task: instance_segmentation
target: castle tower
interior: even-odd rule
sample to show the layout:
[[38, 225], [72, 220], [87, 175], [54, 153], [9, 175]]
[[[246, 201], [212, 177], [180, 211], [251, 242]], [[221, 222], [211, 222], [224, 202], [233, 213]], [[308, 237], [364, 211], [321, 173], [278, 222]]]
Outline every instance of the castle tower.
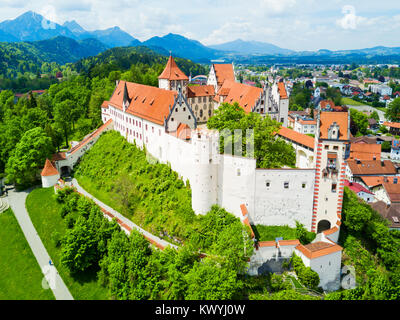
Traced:
[[192, 139], [194, 168], [191, 181], [192, 195], [192, 207], [196, 214], [201, 214], [205, 215], [211, 209], [212, 205], [217, 204], [218, 190], [217, 192], [218, 180], [218, 166], [220, 158], [219, 151], [219, 136], [217, 132], [199, 129], [192, 132]]
[[47, 158], [45, 164], [44, 168], [41, 173], [42, 184], [43, 188], [48, 188], [54, 186], [60, 178], [60, 175], [58, 171], [48, 159]]
[[178, 87], [182, 88], [182, 93], [183, 91], [184, 96], [187, 96], [187, 88], [189, 79], [181, 69], [177, 65], [173, 57], [170, 56], [166, 66], [162, 74], [158, 77], [159, 81], [159, 88], [163, 89], [168, 90], [178, 91]]
[[317, 119], [317, 130], [315, 140], [315, 149], [316, 154], [314, 162], [316, 170], [312, 224], [312, 231], [318, 233], [340, 225], [343, 197], [345, 174], [345, 163], [346, 151], [350, 141], [350, 114], [347, 112], [323, 112], [319, 111]]

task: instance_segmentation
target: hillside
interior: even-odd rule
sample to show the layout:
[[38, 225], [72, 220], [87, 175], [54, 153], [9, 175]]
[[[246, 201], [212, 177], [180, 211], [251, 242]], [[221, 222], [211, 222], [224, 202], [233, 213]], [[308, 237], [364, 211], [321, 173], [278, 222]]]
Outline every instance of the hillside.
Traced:
[[96, 39], [90, 39], [78, 41], [64, 37], [57, 37], [52, 39], [33, 42], [0, 43], [0, 76], [10, 78], [14, 78], [20, 73], [30, 72], [34, 74], [41, 72], [41, 68], [44, 63], [54, 63], [61, 65], [74, 62], [82, 58], [99, 54], [108, 48]]
[[[80, 73], [83, 72], [88, 73], [90, 77], [107, 77], [111, 71], [125, 71], [130, 69], [133, 64], [143, 64], [151, 66], [158, 65], [158, 72], [161, 73], [169, 57], [160, 54], [146, 47], [140, 46], [138, 47], [122, 47], [110, 49], [96, 56], [85, 58], [78, 61], [72, 65], [72, 69], [73, 69]], [[185, 74], [194, 76], [207, 73], [207, 68], [203, 66], [186, 59], [176, 58], [175, 61]]]

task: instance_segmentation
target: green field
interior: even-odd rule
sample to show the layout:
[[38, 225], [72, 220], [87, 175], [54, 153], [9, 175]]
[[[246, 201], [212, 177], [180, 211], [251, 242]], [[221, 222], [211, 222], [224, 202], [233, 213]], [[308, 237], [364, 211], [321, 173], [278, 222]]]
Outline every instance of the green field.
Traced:
[[342, 97], [341, 104], [343, 105], [360, 106], [364, 106], [369, 104], [359, 102], [354, 100], [350, 98], [344, 97]]
[[0, 215], [0, 300], [55, 300], [54, 296], [51, 290], [46, 290], [42, 288], [42, 283], [43, 275], [39, 266], [11, 209], [9, 209]]
[[55, 191], [51, 188], [46, 189], [37, 189], [30, 193], [27, 199], [26, 205], [32, 221], [43, 243], [58, 271], [75, 300], [108, 300], [108, 291], [97, 282], [97, 270], [91, 271], [77, 277], [73, 277], [69, 272], [67, 268], [61, 265], [60, 260], [61, 248], [56, 246], [56, 238], [60, 239], [66, 232], [67, 228], [66, 223], [61, 217], [59, 213], [60, 206], [53, 196]]

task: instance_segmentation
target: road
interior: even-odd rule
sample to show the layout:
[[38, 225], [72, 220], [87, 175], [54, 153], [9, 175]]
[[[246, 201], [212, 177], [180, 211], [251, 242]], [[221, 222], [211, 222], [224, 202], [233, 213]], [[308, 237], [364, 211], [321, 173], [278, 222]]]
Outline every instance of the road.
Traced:
[[54, 265], [50, 266], [49, 262], [51, 259], [44, 246], [30, 218], [25, 205], [27, 196], [33, 190], [31, 189], [21, 192], [17, 192], [14, 190], [9, 190], [7, 199], [10, 205], [30, 247], [52, 291], [57, 301], [58, 300], [74, 300], [71, 294], [63, 281]]

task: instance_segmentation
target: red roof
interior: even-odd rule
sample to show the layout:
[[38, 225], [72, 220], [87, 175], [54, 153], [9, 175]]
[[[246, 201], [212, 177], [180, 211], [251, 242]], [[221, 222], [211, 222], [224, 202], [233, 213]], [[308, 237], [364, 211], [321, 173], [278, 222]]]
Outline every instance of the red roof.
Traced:
[[282, 126], [278, 134], [278, 135], [290, 140], [298, 144], [304, 145], [305, 146], [313, 150], [315, 147], [315, 140], [313, 137], [306, 135], [302, 134], [291, 129]]
[[342, 247], [336, 244], [332, 244], [325, 242], [319, 241], [321, 242], [315, 242], [304, 246], [300, 244], [295, 248], [304, 254], [307, 258], [312, 259], [331, 254], [340, 251], [342, 251]]
[[373, 194], [361, 185], [357, 183], [353, 182], [349, 182], [348, 180], [345, 180], [344, 184], [348, 187], [353, 191], [356, 193], [363, 192], [370, 194]]
[[235, 76], [233, 66], [232, 64], [213, 64], [214, 69], [215, 71], [217, 82], [218, 85], [222, 85], [225, 81], [226, 80], [235, 81]]
[[109, 104], [123, 111], [124, 88], [126, 83], [129, 98], [131, 101], [129, 106], [126, 110], [126, 112], [133, 115], [160, 125], [164, 125], [164, 118], [168, 117], [170, 110], [173, 106], [178, 92], [161, 89], [155, 87], [122, 81], [121, 80], [110, 100]]
[[189, 79], [181, 70], [177, 65], [175, 61], [171, 55], [164, 70], [160, 76], [158, 77], [159, 79], [178, 80], [189, 80]]
[[348, 119], [348, 112], [320, 112], [320, 139], [328, 139], [328, 130], [334, 122], [339, 126], [339, 140], [349, 140], [350, 138], [348, 135], [349, 122]]
[[285, 86], [283, 82], [279, 82], [278, 85], [278, 89], [280, 96], [281, 99], [288, 99], [288, 97]]
[[381, 160], [381, 145], [379, 144], [354, 143], [353, 143], [352, 142], [350, 149], [350, 155], [349, 159], [368, 160], [374, 160], [374, 156], [376, 160]]
[[238, 102], [241, 107], [247, 112], [245, 113], [250, 113], [262, 94], [264, 89], [260, 88], [251, 86], [232, 81], [226, 80], [223, 85], [223, 87], [221, 91], [225, 90], [229, 87], [229, 92], [227, 96], [223, 101], [227, 103], [231, 103]]
[[41, 176], [46, 176], [44, 177], [59, 175], [59, 173], [58, 171], [50, 161], [51, 160], [47, 159], [46, 160], [44, 168], [41, 173]]
[[188, 98], [200, 97], [213, 96], [215, 95], [215, 90], [214, 86], [210, 85], [203, 85], [199, 86], [189, 86], [188, 89]]

